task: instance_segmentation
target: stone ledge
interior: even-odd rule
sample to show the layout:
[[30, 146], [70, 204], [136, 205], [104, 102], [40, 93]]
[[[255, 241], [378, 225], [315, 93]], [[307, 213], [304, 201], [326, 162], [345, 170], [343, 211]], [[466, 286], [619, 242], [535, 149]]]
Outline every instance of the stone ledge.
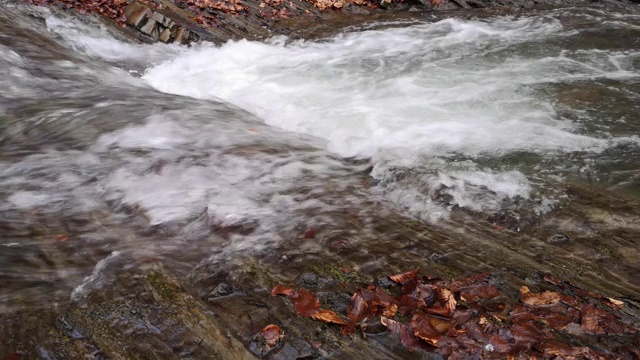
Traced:
[[145, 35], [150, 37], [155, 40], [165, 43], [186, 44], [200, 40], [199, 36], [193, 32], [178, 24], [167, 16], [154, 11], [146, 5], [136, 1], [134, 1], [125, 8], [124, 15], [126, 17], [125, 24], [136, 29]]

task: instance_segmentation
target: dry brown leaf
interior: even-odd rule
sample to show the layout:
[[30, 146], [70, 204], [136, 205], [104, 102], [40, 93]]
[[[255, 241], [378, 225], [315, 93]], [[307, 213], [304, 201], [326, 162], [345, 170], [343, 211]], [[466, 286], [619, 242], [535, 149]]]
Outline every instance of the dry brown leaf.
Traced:
[[561, 297], [559, 293], [548, 291], [543, 292], [545, 293], [531, 293], [527, 286], [523, 286], [520, 290], [521, 296], [521, 301], [527, 305], [536, 306], [550, 305], [559, 302]]
[[581, 310], [583, 315], [581, 322], [581, 327], [584, 331], [599, 335], [610, 334], [618, 334], [624, 332], [624, 325], [621, 323], [613, 316], [606, 311], [602, 309], [590, 306], [591, 305], [585, 305]]
[[398, 310], [398, 305], [396, 304], [392, 304], [384, 309], [382, 313], [383, 316], [386, 317], [390, 318], [395, 316]]
[[333, 323], [343, 325], [347, 325], [347, 322], [334, 312], [329, 310], [318, 310], [315, 314], [311, 315], [312, 318], [316, 320], [322, 321], [328, 323]]
[[418, 269], [414, 269], [414, 270], [407, 272], [395, 275], [389, 277], [391, 280], [395, 282], [403, 285], [408, 282], [411, 281], [416, 281], [417, 277]]
[[432, 345], [436, 347], [441, 337], [441, 334], [433, 327], [428, 317], [423, 314], [417, 314], [412, 317], [410, 324], [411, 328], [413, 329], [414, 335]]
[[418, 346], [418, 342], [413, 333], [411, 328], [406, 324], [400, 323], [394, 320], [389, 319], [383, 316], [380, 321], [390, 332], [396, 335], [400, 338], [402, 344], [410, 351], [414, 350]]
[[369, 307], [360, 290], [357, 290], [352, 297], [349, 305], [347, 309], [347, 316], [351, 322], [355, 323], [359, 321], [363, 318]]
[[441, 288], [439, 291], [438, 296], [438, 300], [443, 303], [445, 308], [449, 310], [450, 314], [451, 312], [452, 314], [456, 307], [457, 303], [452, 292], [451, 291], [447, 289]]

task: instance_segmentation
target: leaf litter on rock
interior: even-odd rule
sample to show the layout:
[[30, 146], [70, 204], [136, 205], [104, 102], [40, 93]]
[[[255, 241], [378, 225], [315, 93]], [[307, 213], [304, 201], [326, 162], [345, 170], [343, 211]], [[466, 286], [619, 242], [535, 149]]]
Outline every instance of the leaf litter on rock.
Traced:
[[[474, 357], [481, 353], [492, 353], [499, 357], [514, 358], [525, 354], [531, 358], [543, 358], [547, 356], [556, 356], [560, 358], [601, 357], [607, 358], [607, 351], [600, 349], [571, 346], [571, 342], [557, 342], [557, 334], [562, 333], [562, 338], [586, 335], [596, 336], [619, 335], [637, 336], [638, 329], [619, 320], [614, 312], [624, 307], [624, 302], [575, 288], [567, 282], [556, 278], [545, 277], [545, 281], [557, 287], [560, 292], [550, 291], [533, 292], [526, 286], [520, 287], [520, 298], [508, 298], [496, 287], [491, 273], [484, 273], [450, 282], [425, 277], [419, 278], [417, 269], [388, 277], [397, 284], [396, 289], [386, 290], [372, 284], [356, 290], [346, 310], [346, 319], [332, 311], [319, 309], [319, 303], [313, 294], [306, 290], [296, 290], [278, 285], [272, 291], [272, 295], [284, 295], [290, 298], [298, 314], [329, 323], [342, 325], [342, 334], [351, 335], [359, 328], [365, 333], [367, 322], [379, 318], [381, 323], [390, 332], [410, 351], [419, 348], [429, 349], [447, 357], [460, 358]], [[600, 303], [601, 307], [593, 306]]]

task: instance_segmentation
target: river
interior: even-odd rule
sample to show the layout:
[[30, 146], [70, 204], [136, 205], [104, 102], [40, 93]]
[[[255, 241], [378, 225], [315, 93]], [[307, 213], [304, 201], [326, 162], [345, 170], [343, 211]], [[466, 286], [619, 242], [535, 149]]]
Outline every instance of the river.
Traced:
[[67, 309], [120, 282], [133, 289], [136, 285], [117, 274], [142, 272], [150, 263], [168, 270], [184, 286], [207, 292], [220, 277], [255, 290], [270, 283], [292, 281], [307, 268], [347, 264], [366, 279], [423, 266], [442, 276], [458, 276], [485, 270], [511, 269], [524, 279], [537, 271], [551, 271], [584, 286], [613, 295], [640, 295], [640, 208], [640, 13], [584, 8], [532, 11], [527, 14], [484, 18], [454, 17], [437, 21], [411, 20], [373, 23], [311, 42], [277, 37], [265, 42], [231, 41], [221, 46], [205, 43], [186, 46], [130, 43], [102, 25], [51, 14], [47, 9], [0, 4], [0, 313]]

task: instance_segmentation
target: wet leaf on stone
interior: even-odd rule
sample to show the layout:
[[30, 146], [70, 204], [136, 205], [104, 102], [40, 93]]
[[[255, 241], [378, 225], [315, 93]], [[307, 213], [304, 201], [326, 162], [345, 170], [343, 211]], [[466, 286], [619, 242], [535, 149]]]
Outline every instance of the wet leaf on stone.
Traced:
[[322, 321], [326, 323], [333, 323], [341, 325], [347, 325], [348, 322], [346, 321], [336, 313], [334, 311], [326, 310], [318, 310], [315, 314], [311, 315], [312, 318], [316, 320]]
[[601, 300], [604, 304], [610, 307], [618, 310], [623, 308], [625, 304], [625, 303], [619, 300], [613, 298], [607, 297]]
[[347, 316], [351, 322], [355, 323], [359, 321], [363, 318], [369, 307], [360, 290], [357, 290], [352, 297], [349, 305], [347, 309]]
[[599, 335], [610, 334], [618, 334], [624, 332], [624, 325], [618, 321], [618, 320], [605, 310], [588, 305], [585, 305], [581, 310], [582, 312], [581, 329], [587, 332]]
[[437, 346], [438, 342], [441, 338], [441, 334], [434, 328], [430, 321], [429, 317], [424, 314], [415, 314], [412, 318], [410, 324], [413, 331], [414, 335], [430, 344], [430, 345]]
[[286, 287], [282, 285], [276, 285], [272, 290], [271, 294], [272, 296], [281, 295], [289, 296], [291, 294], [295, 291], [293, 288]]
[[320, 302], [314, 294], [307, 290], [303, 289], [292, 292], [289, 296], [293, 303], [295, 308], [299, 315], [306, 316], [312, 316], [319, 310], [320, 306]]
[[280, 340], [284, 337], [284, 333], [282, 333], [280, 328], [278, 325], [270, 324], [265, 327], [261, 332], [261, 336], [262, 336], [265, 342], [266, 346], [265, 350], [268, 351], [272, 348], [276, 346]]
[[540, 306], [554, 304], [560, 301], [560, 294], [555, 292], [547, 291], [543, 293], [534, 293], [530, 292], [529, 288], [523, 285], [520, 290], [521, 296], [521, 301], [527, 305], [536, 306]]
[[460, 295], [460, 299], [467, 302], [472, 302], [478, 299], [492, 299], [499, 296], [501, 294], [496, 287], [489, 285], [480, 285], [482, 286], [465, 287], [461, 289]]
[[410, 281], [414, 281], [414, 283], [417, 279], [418, 268], [408, 272], [390, 276], [389, 278], [393, 281], [402, 285]]
[[411, 328], [406, 324], [398, 322], [394, 320], [382, 317], [381, 322], [390, 332], [396, 335], [400, 338], [401, 343], [410, 351], [414, 350], [418, 345], [417, 339], [415, 337]]

